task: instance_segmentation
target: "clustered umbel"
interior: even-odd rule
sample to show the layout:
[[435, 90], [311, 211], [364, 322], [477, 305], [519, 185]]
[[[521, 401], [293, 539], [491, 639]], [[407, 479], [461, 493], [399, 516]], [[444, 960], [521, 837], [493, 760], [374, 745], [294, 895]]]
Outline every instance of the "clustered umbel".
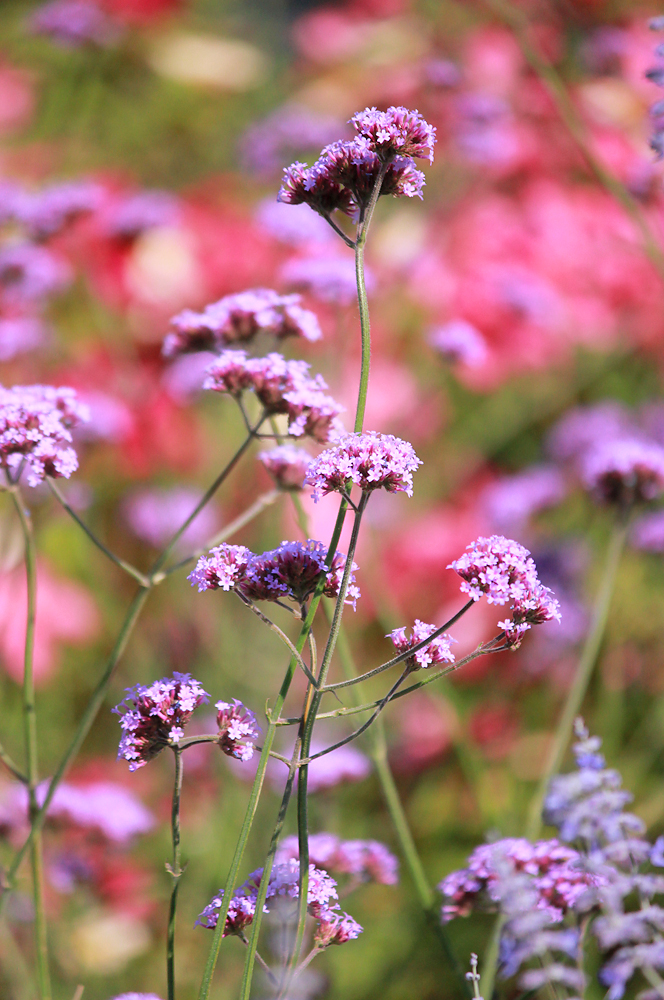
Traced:
[[262, 358], [249, 358], [243, 350], [226, 350], [208, 366], [203, 388], [229, 394], [239, 400], [245, 390], [253, 391], [263, 405], [266, 415], [286, 414], [289, 422], [288, 433], [294, 437], [306, 435], [321, 443], [326, 443], [338, 437], [341, 429], [338, 417], [344, 409], [326, 394], [327, 385], [321, 375], [310, 377], [308, 363], [301, 360], [286, 360], [282, 355], [273, 352]]
[[[342, 912], [336, 902], [338, 895], [335, 881], [324, 871], [310, 864], [307, 896], [308, 912], [315, 920], [314, 940], [317, 947], [322, 948], [357, 938], [362, 931], [362, 927], [347, 914]], [[245, 928], [251, 924], [255, 915], [257, 898], [263, 874], [262, 868], [252, 873], [248, 878], [235, 892], [231, 900], [224, 929], [223, 936], [242, 934]], [[265, 912], [269, 912], [276, 901], [280, 903], [280, 916], [284, 919], [283, 904], [289, 900], [297, 900], [299, 893], [299, 861], [292, 859], [279, 863], [275, 863], [271, 871], [267, 890]], [[209, 929], [216, 927], [224, 893], [222, 891], [212, 899], [199, 916], [197, 924]], [[295, 903], [292, 907], [295, 916]]]
[[118, 758], [123, 758], [129, 762], [129, 769], [133, 771], [145, 765], [167, 746], [177, 744], [184, 734], [184, 728], [196, 707], [209, 701], [209, 695], [198, 682], [188, 674], [175, 672], [171, 678], [164, 678], [148, 686], [138, 684], [126, 690], [126, 697], [113, 711], [120, 716], [120, 725], [124, 732], [119, 746]]
[[539, 581], [535, 564], [528, 550], [515, 541], [498, 535], [480, 537], [468, 546], [466, 552], [447, 567], [456, 571], [462, 579], [461, 590], [475, 602], [485, 595], [490, 604], [511, 605], [512, 618], [497, 623], [504, 630], [506, 643], [513, 648], [518, 647], [525, 632], [535, 624], [540, 624], [553, 619], [560, 621], [559, 605], [552, 592]]
[[281, 339], [291, 336], [301, 337], [311, 342], [319, 340], [322, 334], [316, 314], [300, 306], [301, 298], [299, 294], [282, 295], [271, 289], [257, 288], [226, 296], [220, 300], [205, 307], [200, 313], [187, 308], [171, 319], [172, 332], [165, 337], [162, 352], [167, 359], [195, 351], [219, 351], [233, 344], [250, 342], [260, 333], [267, 333]]
[[[373, 881], [380, 884], [393, 885], [398, 882], [398, 860], [383, 843], [373, 840], [354, 840], [344, 841], [332, 834], [323, 832], [309, 836], [309, 857], [312, 864], [334, 874], [349, 875], [353, 883]], [[299, 859], [299, 844], [297, 834], [284, 838], [277, 851], [276, 858], [277, 863]]]
[[631, 439], [619, 439], [600, 444], [588, 451], [582, 465], [582, 476], [585, 487], [601, 502], [628, 508], [636, 503], [653, 501], [664, 492], [664, 449], [657, 444]]
[[[450, 902], [443, 907], [443, 920], [498, 905], [505, 919], [501, 944], [501, 973], [505, 978], [515, 975], [529, 960], [536, 959], [540, 967], [527, 969], [518, 980], [522, 989], [536, 989], [546, 983], [559, 983], [582, 995], [585, 979], [577, 966], [580, 923], [587, 924], [597, 943], [600, 959], [599, 980], [607, 990], [607, 1000], [621, 1000], [631, 979], [639, 972], [650, 986], [664, 971], [664, 909], [654, 899], [664, 894], [664, 876], [638, 870], [644, 863], [664, 868], [664, 837], [652, 844], [644, 838], [645, 824], [636, 816], [624, 810], [633, 797], [621, 788], [621, 777], [615, 770], [606, 768], [599, 738], [591, 736], [580, 718], [574, 724], [577, 741], [574, 747], [577, 770], [552, 778], [544, 803], [543, 820], [558, 829], [560, 840], [532, 844], [523, 840], [507, 840], [478, 848], [471, 857], [468, 869], [448, 875], [439, 888]], [[642, 998], [654, 995], [647, 991], [639, 994]]]
[[67, 387], [29, 386], [0, 387], [0, 467], [4, 469], [9, 482], [16, 483], [25, 469], [28, 486], [36, 486], [48, 476], [68, 478], [78, 467], [77, 455], [71, 444], [72, 440], [71, 429], [89, 418], [88, 407], [78, 401], [75, 390]]
[[313, 461], [313, 457], [306, 451], [289, 444], [284, 444], [267, 451], [260, 452], [257, 457], [280, 489], [288, 491], [301, 491], [304, 487], [304, 479]]
[[[455, 662], [455, 657], [450, 648], [451, 644], [457, 641], [445, 632], [438, 636], [428, 645], [421, 648], [405, 660], [405, 666], [411, 672], [420, 668], [427, 668], [432, 665], [443, 663], [451, 664]], [[391, 639], [398, 653], [403, 653], [431, 635], [436, 631], [436, 626], [424, 623], [417, 618], [411, 630], [411, 636], [406, 636], [406, 626], [394, 630], [386, 636]]]
[[346, 434], [335, 446], [325, 450], [312, 462], [305, 479], [305, 484], [313, 488], [312, 496], [315, 501], [333, 491], [345, 493], [350, 486], [356, 485], [365, 493], [381, 488], [389, 492], [405, 492], [410, 498], [413, 490], [412, 475], [422, 463], [415, 453], [411, 444], [394, 436], [375, 432]]
[[[216, 589], [235, 590], [250, 601], [290, 599], [301, 605], [312, 595], [321, 575], [325, 573], [324, 596], [338, 597], [347, 557], [337, 551], [328, 567], [326, 562], [328, 551], [322, 542], [310, 539], [305, 542], [285, 541], [275, 549], [256, 555], [244, 546], [223, 544], [212, 549], [207, 556], [202, 556], [188, 578], [199, 592]], [[361, 594], [355, 583], [354, 571], [359, 568], [353, 563], [346, 601], [354, 605]]]
[[233, 699], [231, 703], [219, 701], [214, 704], [217, 711], [217, 724], [219, 735], [219, 745], [225, 754], [241, 761], [251, 760], [255, 750], [255, 741], [259, 738], [261, 730], [257, 723], [255, 714], [237, 699]]
[[389, 107], [385, 113], [370, 107], [354, 115], [351, 121], [358, 133], [354, 139], [332, 143], [324, 148], [313, 166], [298, 162], [285, 169], [283, 183], [278, 196], [279, 201], [294, 205], [305, 203], [328, 219], [335, 209], [354, 218], [362, 218], [381, 172], [383, 176], [379, 195], [422, 197], [425, 176], [415, 166], [413, 157], [422, 157], [432, 162], [435, 131], [418, 112], [399, 107]]

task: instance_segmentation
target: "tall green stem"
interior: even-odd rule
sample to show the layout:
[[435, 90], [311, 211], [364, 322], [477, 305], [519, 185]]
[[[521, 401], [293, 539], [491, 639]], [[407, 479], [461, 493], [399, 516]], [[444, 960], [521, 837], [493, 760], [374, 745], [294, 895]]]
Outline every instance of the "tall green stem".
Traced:
[[589, 631], [584, 644], [573, 681], [567, 696], [556, 730], [556, 735], [545, 765], [536, 794], [531, 802], [526, 829], [526, 835], [530, 840], [538, 838], [542, 823], [541, 812], [548, 785], [552, 776], [559, 771], [572, 732], [574, 721], [580, 711], [604, 637], [618, 568], [625, 543], [628, 527], [626, 518], [620, 517], [612, 531], [608, 546], [599, 589], [594, 605]]
[[[18, 487], [12, 491], [12, 499], [19, 518], [24, 540], [27, 595], [27, 614], [24, 655], [23, 700], [23, 712], [28, 800], [28, 819], [32, 825], [39, 810], [36, 791], [39, 782], [38, 765], [38, 746], [33, 669], [34, 642], [36, 619], [36, 552], [31, 517], [24, 505], [20, 491]], [[40, 833], [32, 839], [30, 850], [35, 916], [34, 920], [37, 976], [40, 996], [43, 1000], [51, 1000], [47, 931], [44, 905], [42, 837]]]
[[183, 776], [183, 755], [181, 749], [174, 747], [175, 772], [171, 816], [171, 824], [173, 855], [172, 865], [168, 869], [173, 881], [170, 903], [167, 938], [167, 980], [168, 1000], [175, 1000], [175, 930], [177, 901], [180, 879], [183, 872], [181, 864], [180, 835], [180, 806]]
[[359, 230], [355, 244], [355, 267], [361, 334], [361, 368], [354, 430], [357, 434], [362, 432], [368, 391], [371, 351], [370, 319], [365, 277], [364, 253], [369, 229], [387, 170], [387, 164], [382, 164], [377, 178]]

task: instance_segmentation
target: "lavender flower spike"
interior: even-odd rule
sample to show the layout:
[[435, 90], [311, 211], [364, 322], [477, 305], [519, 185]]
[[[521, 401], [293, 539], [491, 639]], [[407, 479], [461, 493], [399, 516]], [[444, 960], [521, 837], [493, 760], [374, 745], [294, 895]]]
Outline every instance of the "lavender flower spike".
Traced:
[[346, 492], [348, 482], [359, 486], [365, 493], [382, 487], [389, 492], [402, 491], [412, 497], [412, 473], [422, 464], [410, 443], [396, 437], [375, 432], [367, 432], [363, 434], [349, 434], [334, 447], [323, 452], [314, 460], [305, 479], [305, 484], [313, 487], [312, 497], [316, 501], [333, 491]]
[[237, 699], [233, 699], [232, 704], [221, 701], [214, 704], [217, 711], [217, 723], [219, 730], [219, 745], [225, 754], [241, 761], [251, 760], [255, 750], [255, 741], [260, 737], [261, 729], [257, 723], [254, 713]]
[[137, 770], [148, 762], [166, 746], [176, 744], [183, 735], [185, 726], [197, 706], [208, 701], [209, 696], [198, 682], [189, 675], [175, 672], [171, 678], [164, 678], [148, 687], [139, 684], [127, 689], [127, 697], [112, 711], [121, 716], [120, 725], [124, 732], [120, 742], [118, 757], [127, 760], [131, 771]]
[[365, 141], [369, 149], [379, 156], [381, 160], [388, 161], [397, 156], [426, 158], [433, 163], [433, 148], [436, 141], [436, 129], [425, 121], [417, 110], [410, 111], [404, 107], [390, 106], [385, 113], [374, 108], [367, 108], [355, 114], [350, 121], [354, 126], [360, 139]]
[[[447, 634], [443, 633], [426, 646], [405, 660], [405, 665], [411, 672], [418, 669], [441, 663], [454, 663], [455, 659], [450, 647], [455, 640]], [[406, 627], [401, 627], [389, 633], [387, 637], [391, 638], [397, 652], [401, 653], [409, 649], [433, 633], [436, 629], [435, 625], [425, 624], [416, 618], [410, 638], [406, 636]]]

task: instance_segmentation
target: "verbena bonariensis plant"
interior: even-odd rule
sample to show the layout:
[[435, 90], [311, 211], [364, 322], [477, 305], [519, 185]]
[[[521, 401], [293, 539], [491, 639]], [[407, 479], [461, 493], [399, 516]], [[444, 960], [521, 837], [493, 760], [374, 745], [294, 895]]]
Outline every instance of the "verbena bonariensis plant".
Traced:
[[[214, 743], [227, 755], [245, 761], [260, 749], [257, 768], [226, 884], [208, 903], [202, 899], [199, 924], [212, 932], [208, 961], [201, 977], [200, 1000], [208, 998], [222, 940], [234, 934], [247, 945], [241, 998], [248, 1000], [256, 961], [263, 967], [276, 998], [291, 995], [293, 982], [321, 950], [356, 938], [363, 928], [339, 907], [335, 874], [347, 875], [351, 887], [370, 878], [390, 885], [396, 878], [396, 861], [383, 845], [372, 841], [342, 841], [309, 829], [308, 794], [309, 765], [367, 732], [387, 705], [485, 654], [517, 648], [532, 626], [560, 617], [557, 599], [539, 580], [534, 561], [522, 544], [499, 535], [479, 538], [448, 567], [459, 575], [466, 603], [442, 626], [417, 621], [390, 633], [395, 656], [360, 675], [355, 674], [342, 631], [343, 610], [360, 599], [354, 559], [364, 512], [376, 491], [413, 493], [413, 476], [421, 463], [408, 441], [363, 428], [370, 369], [370, 329], [363, 254], [379, 196], [422, 197], [424, 178], [413, 157], [433, 159], [434, 130], [417, 112], [391, 106], [385, 113], [370, 108], [352, 117], [356, 138], [327, 146], [312, 167], [297, 162], [287, 169], [278, 199], [287, 204], [306, 204], [321, 215], [355, 254], [361, 342], [358, 400], [351, 433], [341, 425], [341, 408], [306, 362], [271, 353], [259, 358], [250, 353], [257, 333], [317, 340], [321, 334], [315, 315], [299, 306], [299, 298], [260, 288], [229, 296], [199, 312], [187, 310], [174, 317], [163, 351], [167, 357], [209, 348], [221, 352], [208, 368], [203, 388], [232, 397], [247, 428], [245, 439], [146, 573], [110, 552], [66, 501], [55, 481], [77, 469], [70, 428], [87, 416], [72, 390], [35, 386], [3, 390], [0, 399], [0, 466], [24, 533], [29, 604], [25, 649], [24, 700], [26, 767], [19, 767], [3, 749], [2, 761], [27, 789], [29, 832], [7, 872], [7, 898], [26, 852], [31, 856], [38, 978], [42, 999], [50, 998], [47, 928], [44, 917], [41, 833], [49, 806], [104, 701], [117, 664], [149, 594], [170, 574], [195, 562], [189, 581], [200, 590], [230, 591], [282, 641], [290, 655], [283, 679], [261, 728], [253, 711], [234, 699], [216, 701], [217, 727], [214, 733], [186, 737], [185, 728], [196, 708], [210, 697], [187, 673], [132, 687], [117, 709], [122, 729], [119, 755], [136, 771], [166, 748], [174, 754], [175, 778], [172, 805], [172, 891], [168, 918], [166, 976], [169, 1000], [176, 996], [175, 936], [178, 890], [183, 873], [180, 840], [180, 798], [185, 750], [198, 743]], [[31, 522], [21, 489], [44, 481], [97, 547], [139, 584], [115, 644], [69, 746], [44, 793], [38, 796], [38, 749], [32, 674], [35, 610], [35, 554]], [[170, 558], [184, 534], [254, 442], [271, 438], [278, 447], [260, 456], [279, 489], [291, 492], [297, 506], [297, 489], [310, 488], [314, 499], [336, 493], [340, 506], [330, 540], [287, 541], [261, 554], [226, 540], [266, 505], [255, 504], [200, 551], [174, 562]], [[587, 478], [622, 509], [662, 488], [664, 465], [653, 455], [627, 452], [615, 467], [615, 455], [596, 461]], [[271, 756], [282, 760], [289, 769], [263, 866], [241, 881], [244, 855]], [[385, 759], [377, 768], [397, 835], [420, 901], [449, 955], [449, 946]], [[482, 598], [507, 609], [496, 636], [457, 661], [449, 629]], [[381, 698], [341, 708], [326, 708], [325, 698], [395, 668], [397, 674]], [[318, 719], [359, 714], [365, 719], [352, 734], [328, 747], [314, 749], [313, 736]], [[266, 912], [284, 928], [278, 962], [272, 968], [258, 951], [260, 929]], [[258, 606], [268, 601], [290, 610], [300, 630], [293, 640]], [[306, 691], [299, 715], [287, 718], [282, 713], [297, 671], [306, 676]], [[273, 750], [278, 728], [293, 726], [297, 736], [289, 759]], [[320, 659], [311, 632], [318, 610], [328, 613], [329, 628]], [[297, 839], [281, 837], [293, 790], [297, 789]], [[314, 459], [288, 443], [304, 437], [327, 447]], [[340, 553], [338, 545], [346, 517], [353, 523], [347, 553]], [[336, 650], [347, 674], [344, 680], [330, 680]], [[424, 680], [410, 676], [427, 669]]]
[[664, 867], [664, 837], [652, 844], [643, 838], [645, 823], [624, 809], [633, 796], [622, 789], [619, 772], [606, 768], [599, 738], [591, 736], [579, 717], [575, 722], [577, 770], [551, 778], [544, 802], [543, 821], [557, 829], [559, 839], [532, 842], [525, 839], [505, 839], [479, 847], [470, 855], [468, 869], [452, 873], [438, 886], [445, 900], [442, 911], [443, 921], [481, 911], [500, 912], [499, 975], [506, 980], [518, 976], [517, 986], [530, 993], [546, 986], [555, 997], [583, 997], [599, 956], [598, 980], [609, 1000], [621, 1000], [630, 981], [636, 979], [641, 1000], [664, 996], [664, 908], [655, 900], [664, 893], [664, 877], [650, 869]]

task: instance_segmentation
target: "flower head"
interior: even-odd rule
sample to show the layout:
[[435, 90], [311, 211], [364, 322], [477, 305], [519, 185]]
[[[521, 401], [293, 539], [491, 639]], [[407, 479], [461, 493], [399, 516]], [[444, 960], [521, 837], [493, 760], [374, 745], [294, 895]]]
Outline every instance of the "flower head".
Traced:
[[286, 444], [267, 451], [260, 452], [257, 457], [261, 462], [280, 489], [299, 491], [303, 489], [305, 476], [313, 460], [312, 456], [307, 452], [292, 445]]
[[318, 924], [314, 933], [314, 946], [322, 949], [334, 944], [341, 944], [358, 937], [363, 931], [363, 927], [348, 914], [332, 909], [320, 910], [318, 917]]
[[30, 31], [34, 34], [46, 36], [63, 47], [76, 48], [86, 44], [105, 46], [114, 41], [118, 33], [117, 26], [97, 3], [86, 0], [51, 0], [36, 9], [29, 19], [28, 24]]
[[367, 143], [368, 148], [378, 155], [381, 160], [388, 161], [397, 156], [426, 158], [433, 163], [433, 148], [436, 141], [436, 129], [427, 123], [417, 110], [409, 110], [404, 107], [391, 106], [384, 112], [378, 111], [375, 107], [366, 109], [355, 114], [350, 120], [357, 132], [359, 137]]
[[324, 393], [328, 386], [320, 375], [309, 376], [309, 364], [300, 360], [287, 360], [279, 353], [271, 353], [263, 358], [248, 358], [242, 350], [226, 350], [208, 366], [203, 388], [231, 394], [238, 399], [245, 390], [253, 390], [269, 414], [287, 414], [289, 419], [289, 433], [294, 436], [310, 436], [321, 443], [325, 443], [338, 436], [339, 423], [338, 418], [343, 409], [330, 397]]
[[34, 193], [26, 193], [17, 206], [16, 218], [27, 227], [29, 235], [34, 239], [40, 240], [47, 239], [60, 232], [65, 226], [81, 216], [93, 211], [100, 203], [102, 188], [94, 182], [83, 180], [52, 185]]
[[639, 502], [650, 501], [661, 495], [664, 490], [664, 449], [656, 444], [634, 439], [620, 439], [597, 445], [586, 454], [582, 468], [582, 477], [584, 484], [601, 502], [626, 506]]
[[70, 282], [70, 270], [64, 261], [54, 255], [47, 247], [26, 242], [7, 245], [0, 250], [0, 285], [2, 296], [8, 303], [21, 305], [39, 300], [59, 292]]
[[120, 724], [124, 732], [120, 743], [118, 755], [129, 762], [129, 769], [133, 771], [143, 766], [169, 744], [176, 744], [183, 735], [185, 726], [197, 706], [208, 701], [209, 696], [198, 682], [189, 675], [175, 672], [171, 678], [165, 678], [147, 687], [139, 684], [127, 689], [127, 697], [112, 711], [121, 716]]
[[227, 296], [196, 313], [188, 308], [171, 319], [173, 331], [164, 340], [163, 351], [164, 357], [173, 357], [187, 352], [204, 350], [215, 351], [232, 344], [250, 342], [260, 333], [267, 333], [281, 339], [291, 336], [299, 336], [311, 342], [321, 339], [322, 333], [316, 315], [300, 306], [301, 296], [296, 294], [281, 295], [270, 289], [258, 288]]
[[236, 759], [244, 761], [250, 760], [255, 750], [254, 742], [259, 738], [261, 730], [257, 723], [255, 714], [238, 700], [234, 698], [231, 704], [221, 701], [214, 704], [217, 711], [217, 723], [219, 731], [219, 745], [224, 753]]
[[177, 221], [179, 213], [179, 203], [177, 198], [168, 191], [156, 189], [146, 189], [126, 196], [114, 207], [107, 220], [107, 230], [110, 235], [126, 240], [131, 240], [146, 231], [157, 227], [173, 225]]
[[[391, 885], [398, 883], [399, 861], [383, 843], [373, 840], [357, 840], [343, 841], [329, 833], [312, 834], [309, 840], [309, 849], [310, 861], [319, 868], [335, 873], [351, 875], [353, 879], [364, 882], [373, 881], [380, 884]], [[284, 838], [278, 849], [277, 860], [282, 861], [299, 858], [299, 847], [297, 834]]]
[[432, 330], [429, 335], [429, 343], [438, 351], [446, 361], [452, 364], [458, 363], [473, 367], [483, 366], [489, 355], [487, 344], [481, 333], [470, 323], [462, 319], [453, 319], [443, 325]]
[[325, 451], [315, 459], [306, 476], [305, 483], [313, 487], [312, 497], [317, 500], [333, 491], [345, 492], [348, 481], [366, 491], [382, 488], [390, 492], [403, 491], [412, 497], [412, 474], [422, 462], [416, 455], [411, 444], [396, 437], [375, 432], [368, 432], [361, 434], [348, 434], [336, 446]]
[[[442, 633], [431, 642], [406, 659], [405, 663], [410, 671], [441, 663], [454, 663], [455, 658], [450, 648], [451, 644], [456, 641], [446, 633]], [[398, 653], [403, 653], [436, 631], [436, 626], [423, 623], [417, 618], [411, 632], [411, 636], [406, 636], [406, 626], [394, 630], [386, 636], [391, 639]]]
[[[329, 567], [326, 562], [327, 550], [322, 542], [310, 539], [304, 543], [285, 541], [275, 549], [257, 555], [242, 546], [221, 545], [212, 550], [209, 556], [202, 556], [189, 578], [193, 585], [197, 585], [200, 592], [210, 589], [236, 590], [250, 600], [271, 600], [290, 599], [302, 605], [314, 591], [321, 573], [326, 572], [325, 596], [334, 597], [338, 596], [346, 561], [345, 556], [337, 551]], [[346, 601], [354, 604], [360, 595], [355, 583], [354, 571], [359, 567], [353, 564]]]
[[79, 467], [76, 453], [71, 446], [71, 429], [89, 418], [89, 409], [78, 401], [75, 390], [69, 387], [35, 386], [15, 386], [10, 389], [0, 388], [0, 465], [10, 480], [15, 481], [25, 466], [29, 486], [35, 486], [47, 476], [68, 478]]

